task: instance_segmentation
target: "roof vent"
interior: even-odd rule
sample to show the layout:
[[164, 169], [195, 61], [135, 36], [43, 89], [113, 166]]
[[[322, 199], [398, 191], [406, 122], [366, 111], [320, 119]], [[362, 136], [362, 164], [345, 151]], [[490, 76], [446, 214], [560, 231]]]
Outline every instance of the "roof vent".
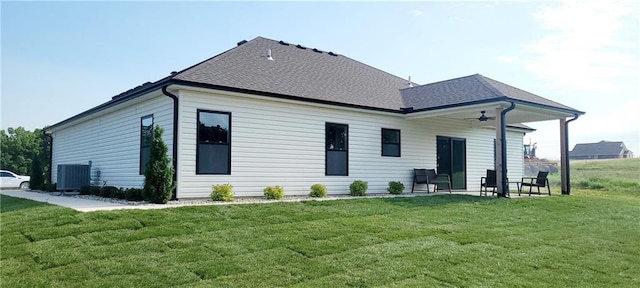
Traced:
[[411, 81], [411, 76], [409, 76], [408, 79], [408, 85], [409, 87], [413, 87], [413, 85]]
[[242, 45], [248, 42], [247, 40], [243, 40], [239, 42], [238, 41], [237, 46], [238, 46]]
[[307, 49], [307, 48], [299, 44], [295, 46], [298, 48], [303, 49]]
[[328, 52], [329, 55], [334, 56], [338, 56], [338, 55], [332, 52]]
[[274, 60], [272, 56], [272, 52], [271, 49], [269, 49], [267, 50], [267, 54], [266, 56], [267, 60], [273, 61]]
[[178, 73], [176, 71], [172, 71], [171, 70], [170, 75], [174, 75]]
[[282, 45], [289, 46], [290, 44], [281, 40], [282, 41], [277, 42]]
[[311, 50], [317, 53], [322, 53], [324, 52], [318, 49], [315, 48]]

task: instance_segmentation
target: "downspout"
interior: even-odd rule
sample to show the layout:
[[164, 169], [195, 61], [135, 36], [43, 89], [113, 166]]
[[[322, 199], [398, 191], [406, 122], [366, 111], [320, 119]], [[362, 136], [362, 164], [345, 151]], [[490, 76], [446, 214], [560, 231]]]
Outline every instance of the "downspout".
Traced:
[[562, 194], [569, 195], [570, 195], [571, 186], [570, 181], [570, 176], [569, 145], [568, 140], [569, 136], [568, 127], [569, 123], [578, 119], [579, 115], [578, 114], [574, 114], [574, 118], [570, 119], [565, 122], [565, 127], [564, 131], [565, 135], [564, 134], [565, 140], [565, 144], [563, 148], [566, 156], [564, 160], [566, 162], [561, 164], [564, 168], [565, 166], [566, 178], [566, 191], [562, 191]]
[[47, 134], [45, 129], [42, 130], [44, 136], [48, 138], [49, 138], [49, 168], [47, 172], [48, 182], [50, 184], [52, 184], [52, 168], [53, 161], [52, 157], [53, 153], [53, 139], [51, 135]]
[[177, 191], [178, 181], [177, 177], [178, 159], [178, 97], [175, 95], [170, 93], [166, 89], [168, 85], [164, 85], [162, 88], [162, 93], [166, 96], [170, 97], [173, 101], [173, 140], [172, 144], [173, 156], [173, 167], [174, 171], [173, 176], [174, 184], [176, 185], [173, 191], [172, 196], [172, 200], [177, 200]]
[[506, 114], [515, 108], [516, 104], [512, 101], [509, 107], [501, 111], [500, 131], [501, 139], [501, 157], [502, 161], [501, 174], [502, 176], [500, 180], [502, 189], [501, 188], [502, 193], [497, 196], [503, 197], [507, 197], [509, 189], [506, 175], [507, 175], [507, 156], [506, 125]]

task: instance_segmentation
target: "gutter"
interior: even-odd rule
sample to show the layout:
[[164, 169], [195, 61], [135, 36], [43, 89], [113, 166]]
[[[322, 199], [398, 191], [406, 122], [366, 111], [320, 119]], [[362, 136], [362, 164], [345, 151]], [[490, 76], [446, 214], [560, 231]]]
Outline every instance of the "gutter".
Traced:
[[566, 156], [564, 160], [565, 163], [561, 163], [562, 167], [566, 167], [566, 191], [562, 190], [562, 194], [566, 195], [570, 195], [571, 186], [570, 181], [570, 176], [569, 145], [568, 141], [569, 139], [568, 127], [569, 123], [578, 119], [580, 115], [576, 113], [572, 119], [568, 120], [564, 123], [565, 127], [564, 132], [565, 141], [563, 149]]
[[173, 175], [173, 179], [175, 187], [172, 193], [172, 200], [177, 200], [177, 179], [178, 157], [178, 107], [178, 97], [175, 95], [167, 91], [168, 84], [162, 86], [162, 93], [166, 96], [170, 97], [173, 101], [173, 135], [172, 139], [173, 161], [173, 167], [174, 171]]
[[43, 135], [48, 138], [49, 138], [49, 168], [47, 172], [48, 182], [50, 184], [52, 184], [52, 170], [53, 158], [52, 160], [53, 152], [53, 140], [52, 136], [46, 133], [46, 128], [42, 130]]
[[507, 179], [506, 174], [507, 176], [507, 151], [506, 147], [507, 143], [506, 138], [506, 123], [505, 119], [507, 113], [515, 108], [515, 102], [511, 101], [511, 105], [506, 109], [502, 110], [501, 115], [500, 131], [501, 139], [501, 157], [502, 161], [501, 174], [502, 176], [500, 180], [501, 190], [502, 193], [497, 196], [501, 197], [507, 197], [509, 188]]

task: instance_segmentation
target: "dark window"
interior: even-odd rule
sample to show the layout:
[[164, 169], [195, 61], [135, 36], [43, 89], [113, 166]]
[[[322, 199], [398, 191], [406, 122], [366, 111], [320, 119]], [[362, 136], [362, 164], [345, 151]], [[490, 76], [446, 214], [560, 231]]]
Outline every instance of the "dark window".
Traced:
[[14, 178], [16, 177], [11, 174], [7, 172], [0, 172], [0, 177], [9, 177]]
[[196, 174], [230, 174], [231, 162], [231, 113], [225, 112], [219, 112], [198, 110], [197, 145], [196, 168]]
[[382, 156], [401, 157], [400, 140], [400, 130], [382, 128], [381, 136], [382, 140]]
[[325, 174], [327, 175], [348, 176], [348, 125], [344, 124], [326, 123], [325, 129], [326, 149]]
[[150, 152], [152, 144], [153, 138], [153, 125], [154, 120], [153, 115], [149, 115], [141, 118], [140, 139], [140, 164], [139, 171], [140, 175], [145, 174], [146, 166], [150, 158]]

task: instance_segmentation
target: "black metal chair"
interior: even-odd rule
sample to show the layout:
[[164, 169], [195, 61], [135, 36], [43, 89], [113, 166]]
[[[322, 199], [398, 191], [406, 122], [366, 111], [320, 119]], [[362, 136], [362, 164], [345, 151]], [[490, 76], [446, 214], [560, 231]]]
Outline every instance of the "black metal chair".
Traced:
[[549, 182], [547, 178], [549, 172], [541, 171], [539, 171], [537, 177], [523, 177], [521, 183], [519, 192], [519, 196], [521, 191], [524, 186], [528, 186], [529, 188], [529, 196], [531, 195], [533, 186], [534, 187], [536, 187], [538, 191], [538, 195], [541, 195], [540, 188], [546, 186], [548, 190], [548, 194], [551, 195], [550, 189]]
[[480, 192], [480, 196], [484, 196], [482, 195], [488, 196], [487, 192], [490, 187], [492, 190], [492, 196], [496, 193], [497, 185], [497, 175], [495, 170], [491, 170], [487, 169], [486, 172], [486, 176], [481, 178]]
[[434, 193], [438, 188], [438, 184], [447, 184], [448, 190], [451, 194], [452, 190], [451, 187], [451, 183], [449, 175], [443, 174], [437, 174], [434, 169], [414, 169], [414, 179], [412, 187], [412, 193], [414, 193], [415, 189], [416, 184], [424, 184], [428, 186], [426, 192], [429, 193], [429, 185], [434, 185]]

